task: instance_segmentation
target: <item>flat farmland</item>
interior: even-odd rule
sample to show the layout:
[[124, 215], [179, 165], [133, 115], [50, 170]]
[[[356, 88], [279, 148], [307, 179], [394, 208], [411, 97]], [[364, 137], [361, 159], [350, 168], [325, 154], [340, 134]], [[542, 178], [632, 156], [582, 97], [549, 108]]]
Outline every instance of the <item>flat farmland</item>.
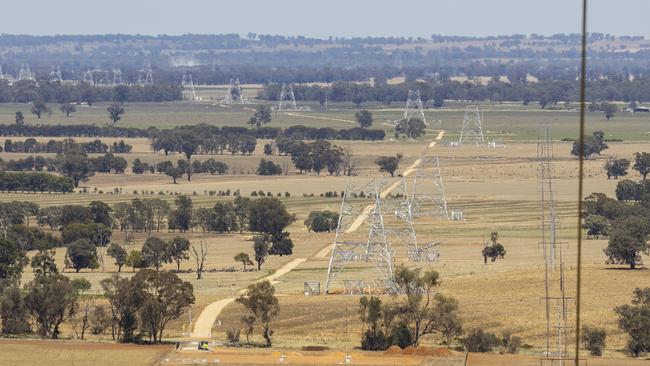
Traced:
[[[182, 279], [193, 283], [197, 300], [191, 311], [169, 325], [164, 336], [168, 339], [186, 339], [200, 312], [213, 301], [236, 297], [240, 289], [278, 270], [296, 258], [306, 259], [298, 267], [278, 278], [276, 286], [281, 308], [279, 317], [273, 322], [275, 347], [293, 351], [303, 346], [327, 345], [337, 353], [358, 347], [361, 329], [357, 313], [359, 297], [346, 295], [304, 296], [304, 281], [319, 281], [324, 288], [333, 233], [309, 233], [303, 223], [312, 210], [340, 210], [340, 197], [323, 197], [324, 192], [344, 190], [347, 178], [359, 184], [380, 175], [373, 161], [380, 155], [404, 154], [398, 174], [409, 170], [422, 153], [439, 157], [449, 208], [464, 211], [465, 221], [421, 218], [414, 222], [419, 244], [439, 242], [440, 262], [428, 264], [407, 262], [405, 245], [393, 242], [397, 264], [438, 270], [442, 278], [439, 292], [458, 298], [465, 330], [480, 328], [497, 333], [508, 332], [521, 337], [532, 347], [528, 354], [505, 359], [504, 364], [533, 364], [544, 344], [543, 261], [539, 247], [539, 214], [536, 145], [540, 124], [549, 122], [554, 140], [554, 180], [560, 222], [559, 239], [566, 243], [567, 292], [575, 293], [575, 261], [577, 221], [577, 161], [570, 156], [571, 143], [558, 140], [576, 135], [577, 113], [570, 111], [544, 111], [516, 106], [485, 106], [484, 118], [488, 138], [504, 142], [505, 148], [447, 147], [456, 138], [464, 110], [456, 106], [426, 112], [431, 121], [442, 120], [440, 125], [432, 125], [421, 140], [393, 139], [387, 122], [400, 116], [399, 108], [374, 107], [375, 126], [389, 131], [386, 141], [331, 141], [337, 145], [349, 147], [357, 160], [358, 176], [348, 177], [296, 173], [288, 156], [265, 157], [262, 152], [266, 140], [260, 140], [253, 155], [196, 155], [193, 160], [213, 158], [227, 163], [231, 169], [225, 176], [198, 174], [173, 184], [171, 178], [160, 174], [97, 174], [83, 184], [91, 193], [55, 194], [1, 193], [0, 201], [31, 200], [42, 206], [88, 203], [96, 199], [112, 204], [138, 198], [158, 197], [172, 202], [180, 193], [192, 196], [195, 207], [208, 207], [231, 197], [217, 197], [209, 192], [239, 190], [244, 197], [260, 190], [279, 197], [297, 220], [288, 227], [295, 245], [293, 256], [271, 256], [260, 271], [243, 271], [232, 257], [241, 251], [252, 254], [251, 233], [218, 234], [198, 232], [184, 233], [194, 244], [204, 240], [209, 246], [205, 278], [197, 281], [194, 273], [180, 273]], [[584, 241], [583, 324], [604, 327], [608, 333], [606, 356], [620, 358], [604, 364], [619, 364], [626, 338], [617, 326], [613, 307], [630, 302], [634, 287], [650, 287], [647, 268], [633, 271], [606, 264], [603, 249], [608, 243], [603, 239]], [[647, 115], [619, 113], [613, 121], [605, 121], [601, 114], [589, 114], [588, 131], [602, 129], [608, 138], [621, 138], [624, 142], [611, 142], [601, 157], [585, 161], [585, 193], [600, 192], [613, 196], [617, 181], [607, 179], [602, 168], [608, 157], [632, 159], [634, 152], [649, 151], [648, 134], [650, 123]], [[127, 120], [130, 107], [135, 115], [139, 106], [128, 105], [123, 125], [168, 127], [203, 122], [218, 125], [243, 125], [253, 112], [236, 106], [229, 110], [206, 104], [176, 103], [152, 105], [150, 115], [142, 105], [142, 119]], [[354, 108], [344, 106], [335, 110], [279, 114], [269, 126], [286, 126], [299, 123], [316, 127], [353, 128]], [[224, 341], [226, 331], [241, 328], [242, 307], [232, 302], [219, 314], [212, 330], [212, 340]], [[130, 162], [137, 158], [150, 163], [184, 158], [179, 154], [153, 153], [147, 139], [125, 139], [135, 147], [132, 154], [119, 154]], [[507, 252], [506, 258], [484, 266], [481, 251], [491, 231], [498, 231]], [[369, 263], [351, 263], [336, 281], [339, 290], [343, 279], [373, 280], [377, 270]], [[107, 256], [103, 268], [65, 275], [87, 278], [93, 285], [91, 292], [98, 293], [100, 281], [118, 270]], [[259, 177], [254, 172], [262, 156], [290, 168], [285, 175]], [[82, 111], [59, 123], [86, 118], [104, 118], [105, 106], [95, 106], [92, 111]], [[0, 106], [0, 123], [12, 123], [14, 106]], [[139, 232], [132, 243], [126, 245], [127, 250], [140, 248], [147, 236]], [[62, 268], [66, 249], [57, 248], [56, 263]], [[0, 153], [2, 160], [21, 158], [29, 154]], [[368, 230], [364, 223], [354, 234], [362, 241]], [[483, 364], [498, 364], [488, 356], [474, 356]], [[123, 243], [124, 233], [114, 230], [113, 242]], [[430, 336], [423, 343], [436, 346], [441, 340]], [[153, 234], [168, 239], [179, 233], [164, 232]], [[195, 265], [190, 260], [180, 265], [187, 272]], [[259, 327], [251, 340], [262, 342]], [[433, 147], [428, 147], [437, 135], [443, 138]], [[27, 283], [34, 275], [25, 272], [22, 280]], [[630, 171], [628, 178], [639, 179], [637, 172]], [[64, 329], [64, 337], [74, 337], [70, 330]], [[125, 268], [122, 275], [131, 276], [131, 268]], [[57, 115], [42, 120], [49, 124]], [[384, 302], [397, 300], [383, 295]], [[193, 114], [207, 120], [192, 120]], [[155, 118], [166, 121], [156, 126]]]
[[[247, 105], [222, 106], [217, 100], [200, 102], [130, 103], [123, 105], [126, 111], [117, 126], [145, 128], [151, 127], [164, 128], [202, 123], [218, 126], [246, 126], [258, 102], [254, 100]], [[545, 123], [550, 125], [553, 140], [577, 137], [578, 110], [542, 110], [534, 106], [524, 106], [515, 103], [483, 104], [484, 131], [488, 139], [498, 141], [537, 140], [540, 124]], [[383, 129], [389, 132], [394, 130], [393, 121], [403, 117], [403, 104], [395, 103], [389, 107], [371, 103], [357, 107], [349, 103], [332, 103], [328, 110], [313, 101], [299, 104], [311, 108], [310, 112], [288, 112], [274, 113], [272, 122], [267, 126], [284, 128], [294, 125], [303, 125], [311, 127], [330, 127], [340, 129], [356, 127], [354, 113], [363, 107], [373, 112], [375, 122], [373, 128]], [[66, 117], [52, 104], [53, 114], [39, 119], [30, 113], [31, 104], [0, 104], [0, 124], [14, 124], [16, 111], [22, 111], [28, 124], [86, 124], [105, 125], [109, 122], [106, 103], [97, 103], [91, 107], [80, 105], [71, 117]], [[587, 113], [587, 131], [602, 130], [610, 138], [632, 141], [650, 141], [650, 114], [618, 112], [613, 120], [607, 121], [601, 113]], [[451, 139], [458, 138], [465, 108], [457, 103], [450, 103], [439, 109], [424, 109], [427, 122], [432, 122], [428, 133], [435, 137], [434, 130], [443, 128]], [[260, 100], [259, 104], [274, 104]]]

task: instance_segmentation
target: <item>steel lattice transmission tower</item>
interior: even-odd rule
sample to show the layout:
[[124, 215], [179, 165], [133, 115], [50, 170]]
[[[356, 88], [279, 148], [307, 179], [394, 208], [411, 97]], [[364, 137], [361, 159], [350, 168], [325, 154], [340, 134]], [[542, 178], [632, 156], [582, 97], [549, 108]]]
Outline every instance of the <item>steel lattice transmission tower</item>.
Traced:
[[420, 216], [449, 218], [449, 214], [443, 181], [438, 156], [421, 156], [419, 165], [417, 166], [413, 182], [413, 186], [410, 198], [410, 214], [413, 219]]
[[[549, 126], [543, 126], [537, 148], [540, 206], [540, 245], [544, 261], [544, 296], [546, 327], [546, 358], [559, 362], [558, 365], [564, 365], [568, 359], [567, 344], [567, 333], [570, 329], [569, 312], [569, 303], [575, 299], [567, 296], [566, 291], [564, 269], [565, 264], [564, 259], [563, 246], [567, 244], [558, 242], [557, 237], [559, 222], [555, 201], [555, 193], [553, 183], [553, 171], [552, 167], [553, 155], [553, 147], [550, 136]], [[555, 337], [557, 347], [554, 355], [551, 349], [551, 341]], [[555, 321], [551, 310], [553, 306], [556, 311]]]
[[59, 83], [63, 81], [62, 76], [62, 74], [59, 66], [53, 66], [50, 73], [50, 81], [53, 82], [59, 82]]
[[122, 72], [120, 68], [112, 69], [113, 77], [112, 85], [115, 86], [123, 85], [124, 83], [122, 75]]
[[404, 112], [403, 116], [403, 120], [410, 121], [414, 116], [420, 118], [426, 126], [428, 124], [425, 116], [424, 111], [423, 104], [421, 98], [420, 91], [418, 90], [415, 91], [409, 90]]
[[225, 96], [222, 101], [223, 104], [230, 105], [238, 103], [241, 104], [248, 104], [244, 97], [242, 88], [240, 82], [239, 78], [233, 79], [231, 78], [229, 81], [229, 85]]
[[149, 61], [145, 60], [143, 63], [143, 68], [141, 71], [140, 80], [140, 84], [143, 85], [152, 85], [154, 84], [153, 77], [153, 72], [152, 67]]
[[181, 85], [183, 89], [184, 98], [188, 100], [195, 101], [199, 100], [196, 94], [195, 88], [191, 74], [184, 74], [182, 77], [182, 81]]
[[481, 111], [477, 105], [471, 105], [466, 107], [458, 144], [460, 146], [468, 142], [472, 142], [476, 146], [484, 145], [485, 143], [483, 128], [483, 120]]
[[[381, 193], [386, 188], [386, 183], [379, 179], [372, 179], [364, 185], [359, 185], [347, 179], [340, 209], [338, 224], [329, 263], [325, 288], [325, 294], [330, 291], [335, 279], [349, 262], [367, 262], [374, 263], [379, 277], [386, 287], [393, 288], [393, 253], [390, 247], [384, 222]], [[354, 235], [357, 229], [367, 229], [367, 234]]]
[[[294, 111], [298, 111], [298, 109], [292, 84], [287, 85], [283, 82], [282, 86], [277, 108], [275, 110], [280, 112], [286, 109], [288, 104], [289, 108]], [[286, 100], [288, 97], [288, 101]]]
[[94, 77], [93, 72], [92, 70], [88, 70], [83, 73], [83, 77], [82, 81], [91, 85], [94, 85]]
[[29, 64], [23, 63], [19, 72], [19, 76], [18, 79], [19, 81], [26, 80], [34, 80], [34, 76], [30, 69]]

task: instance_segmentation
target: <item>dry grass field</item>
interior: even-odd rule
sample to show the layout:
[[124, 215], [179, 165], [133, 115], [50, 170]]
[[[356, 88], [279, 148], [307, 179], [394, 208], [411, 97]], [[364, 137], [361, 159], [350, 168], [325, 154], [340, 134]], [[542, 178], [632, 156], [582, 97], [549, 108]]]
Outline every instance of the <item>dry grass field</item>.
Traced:
[[[413, 163], [423, 151], [439, 156], [450, 208], [463, 209], [466, 220], [461, 222], [422, 218], [415, 222], [419, 243], [440, 242], [441, 261], [427, 266], [441, 272], [440, 292], [459, 299], [465, 329], [481, 328], [498, 333], [507, 331], [521, 337], [533, 347], [532, 354], [499, 363], [488, 356], [476, 356], [481, 365], [504, 364], [539, 364], [535, 354], [544, 344], [543, 263], [539, 247], [538, 189], [536, 157], [536, 136], [541, 122], [550, 122], [555, 140], [575, 135], [576, 113], [529, 110], [520, 107], [486, 106], [485, 117], [488, 138], [506, 142], [506, 148], [448, 148], [444, 143], [457, 138], [456, 130], [463, 111], [452, 106], [445, 111], [427, 112], [444, 122], [439, 126], [433, 126], [422, 141], [388, 140], [380, 142], [333, 141], [336, 145], [350, 146], [358, 160], [359, 175], [351, 179], [361, 182], [379, 174], [373, 162], [380, 155], [403, 153], [405, 157], [400, 166], [402, 171]], [[220, 271], [205, 274], [204, 280], [197, 281], [194, 274], [181, 274], [182, 278], [194, 284], [197, 302], [192, 308], [192, 322], [210, 302], [236, 296], [241, 288], [273, 272], [295, 258], [307, 259], [299, 267], [279, 278], [280, 315], [274, 322], [274, 345], [280, 349], [295, 350], [303, 346], [325, 345], [342, 352], [359, 346], [360, 328], [357, 313], [359, 297], [342, 295], [322, 296], [304, 296], [303, 289], [304, 280], [318, 280], [324, 286], [329, 257], [318, 255], [332, 243], [334, 235], [309, 233], [302, 223], [310, 211], [326, 209], [338, 211], [341, 199], [320, 197], [322, 192], [343, 190], [346, 178], [297, 174], [291, 169], [287, 175], [260, 178], [254, 174], [265, 141], [261, 141], [253, 156], [213, 156], [231, 166], [231, 171], [223, 176], [195, 175], [190, 183], [182, 179], [175, 186], [169, 177], [160, 175], [98, 174], [84, 184], [92, 193], [56, 194], [0, 193], [0, 201], [31, 200], [43, 206], [78, 203], [101, 200], [111, 204], [139, 197], [157, 197], [173, 200], [176, 193], [189, 194], [197, 207], [213, 206], [216, 201], [231, 198], [211, 196], [207, 192], [239, 189], [244, 197], [257, 190], [283, 195], [282, 200], [297, 219], [289, 228], [295, 244], [294, 253], [291, 257], [271, 257], [260, 271], [242, 272], [232, 257], [241, 250], [252, 254], [252, 243], [248, 234], [217, 235], [198, 232], [186, 234], [194, 243], [204, 239], [209, 245], [207, 268]], [[650, 287], [650, 277], [646, 269], [632, 271], [604, 264], [606, 240], [588, 240], [584, 242], [583, 323], [606, 328], [608, 334], [606, 356], [621, 357], [626, 338], [617, 328], [613, 307], [630, 302], [634, 287]], [[602, 192], [612, 196], [617, 181], [607, 179], [601, 167], [608, 156], [631, 159], [633, 152], [650, 150], [648, 116], [621, 114], [608, 123], [599, 115], [592, 115], [588, 130], [604, 129], [608, 137], [623, 138], [625, 142], [612, 142], [601, 158], [586, 161], [585, 193]], [[571, 143], [555, 141], [555, 182], [561, 225], [559, 238], [566, 241], [568, 292], [575, 292], [575, 240], [577, 225], [577, 161], [570, 156]], [[169, 107], [180, 111], [187, 123], [237, 124], [236, 118], [244, 119], [250, 112], [218, 111], [218, 107], [207, 106], [202, 114], [196, 105], [176, 104]], [[270, 125], [301, 124], [347, 128], [353, 125], [339, 120], [352, 119], [353, 109], [310, 113], [310, 117], [291, 122], [291, 116], [283, 115]], [[219, 316], [212, 333], [213, 340], [225, 340], [225, 330], [239, 328], [243, 309], [233, 302]], [[498, 231], [507, 252], [505, 259], [484, 266], [480, 253], [484, 239], [492, 231]], [[129, 105], [124, 125], [164, 127], [183, 123], [172, 113], [163, 112], [165, 106], [157, 105], [145, 120], [129, 120]], [[128, 139], [135, 152], [121, 155], [131, 161], [137, 157], [145, 161], [155, 162], [167, 158], [151, 151], [148, 140]], [[86, 277], [93, 285], [91, 292], [98, 292], [101, 280], [117, 270], [107, 257], [103, 269], [66, 274], [72, 277]], [[188, 338], [192, 325], [188, 314], [168, 325], [166, 338]], [[375, 272], [371, 265], [351, 264], [339, 278], [371, 280]], [[400, 110], [376, 109], [376, 120], [395, 118]], [[431, 150], [426, 148], [441, 129], [446, 132], [443, 141]], [[81, 112], [64, 121], [98, 118], [97, 114]], [[6, 123], [12, 107], [0, 105], [0, 123]], [[405, 248], [396, 245], [397, 262], [413, 266], [405, 261]], [[131, 362], [137, 364], [164, 352], [152, 348], [150, 355]], [[143, 245], [144, 235], [138, 234], [128, 250]], [[65, 250], [61, 247], [57, 252], [57, 262], [62, 267]], [[589, 364], [623, 365], [624, 360], [600, 363], [590, 360]], [[13, 159], [24, 155], [1, 153], [1, 159]], [[289, 157], [270, 157], [277, 162], [290, 164]], [[124, 233], [114, 232], [113, 241], [122, 242]], [[155, 234], [168, 239], [177, 234], [163, 232]], [[425, 340], [425, 344], [432, 345], [440, 341], [432, 337]], [[252, 341], [260, 343], [262, 339], [257, 329]], [[8, 346], [0, 342], [0, 355], [4, 355]], [[180, 268], [191, 269], [194, 263], [187, 261]], [[22, 281], [28, 282], [33, 276], [26, 272]], [[192, 117], [208, 115], [215, 112], [203, 121]], [[630, 171], [630, 178], [638, 179], [636, 172]], [[320, 116], [336, 120], [331, 121], [315, 118]], [[136, 114], [140, 106], [130, 106]], [[196, 156], [200, 161], [212, 156]], [[385, 296], [383, 301], [396, 301]]]

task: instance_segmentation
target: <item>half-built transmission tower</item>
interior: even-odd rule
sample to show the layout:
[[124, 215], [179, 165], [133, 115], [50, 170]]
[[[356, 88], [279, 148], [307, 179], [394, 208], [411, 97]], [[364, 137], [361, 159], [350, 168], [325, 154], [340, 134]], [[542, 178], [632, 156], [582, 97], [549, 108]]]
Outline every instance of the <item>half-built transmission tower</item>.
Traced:
[[181, 84], [183, 91], [184, 98], [188, 100], [194, 101], [198, 100], [196, 93], [195, 88], [191, 74], [184, 74], [182, 77], [182, 82]]
[[[564, 265], [564, 255], [563, 246], [568, 243], [561, 243], [557, 241], [557, 231], [559, 227], [559, 222], [555, 204], [555, 197], [552, 166], [553, 156], [553, 149], [548, 126], [543, 126], [537, 147], [540, 208], [540, 245], [544, 261], [544, 297], [546, 328], [546, 345], [545, 360], [550, 360], [551, 364], [561, 366], [569, 364], [567, 334], [570, 329], [569, 315], [569, 303], [575, 299], [568, 296], [565, 284]], [[557, 347], [555, 351], [550, 350], [553, 342]]]
[[295, 97], [293, 86], [292, 84], [287, 85], [283, 82], [280, 95], [276, 111], [280, 112], [289, 109], [294, 111], [298, 111], [298, 109]]
[[427, 121], [424, 112], [423, 104], [421, 98], [420, 91], [418, 90], [415, 91], [409, 90], [403, 116], [403, 120], [410, 121], [413, 117], [417, 117], [422, 120], [425, 125], [427, 125]]
[[62, 76], [62, 74], [59, 66], [53, 66], [50, 73], [50, 81], [53, 82], [59, 82], [59, 83], [63, 81]]
[[19, 76], [18, 79], [19, 81], [26, 80], [34, 80], [34, 77], [30, 69], [29, 64], [23, 63], [25, 64], [21, 64], [21, 68], [19, 72]]
[[413, 218], [424, 216], [438, 218], [449, 218], [448, 208], [438, 156], [420, 156], [420, 163], [416, 168], [410, 200], [410, 216]]
[[331, 289], [335, 279], [349, 262], [368, 262], [374, 264], [378, 273], [378, 280], [382, 282], [386, 288], [393, 288], [393, 253], [390, 247], [384, 222], [381, 193], [386, 188], [386, 183], [380, 179], [373, 179], [363, 185], [358, 185], [348, 178], [343, 195], [336, 232], [328, 268], [325, 290], [326, 295]]
[[483, 129], [483, 120], [481, 111], [477, 105], [471, 105], [466, 107], [458, 144], [460, 146], [467, 143], [471, 143], [475, 146], [480, 146], [485, 144]]

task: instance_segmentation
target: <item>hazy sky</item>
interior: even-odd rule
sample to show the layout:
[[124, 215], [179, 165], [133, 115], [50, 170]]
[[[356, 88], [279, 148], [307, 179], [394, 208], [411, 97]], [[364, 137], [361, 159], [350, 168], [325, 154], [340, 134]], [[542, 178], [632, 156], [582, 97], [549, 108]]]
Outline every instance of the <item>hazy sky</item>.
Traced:
[[[245, 34], [249, 32], [268, 34], [297, 35], [325, 38], [329, 36], [417, 36], [428, 37], [432, 34], [463, 35], [490, 35], [520, 33], [570, 33], [579, 31], [579, 16], [581, 0], [321, 0], [189, 0], [31, 0], [0, 3], [0, 13], [4, 14], [0, 28], [0, 33], [25, 34], [97, 34], [114, 33], [137, 34], [232, 33]], [[590, 0], [590, 31], [618, 34], [649, 36], [650, 0]]]

